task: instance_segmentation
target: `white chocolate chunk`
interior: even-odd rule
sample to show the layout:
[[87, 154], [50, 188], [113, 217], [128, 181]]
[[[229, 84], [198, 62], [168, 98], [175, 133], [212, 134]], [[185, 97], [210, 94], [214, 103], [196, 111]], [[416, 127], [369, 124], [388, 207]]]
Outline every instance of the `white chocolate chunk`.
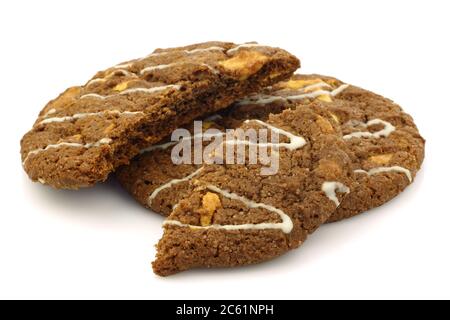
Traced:
[[283, 233], [288, 234], [293, 230], [293, 223], [291, 218], [281, 210], [272, 206], [262, 203], [258, 203], [238, 195], [208, 184], [207, 189], [213, 192], [220, 194], [226, 198], [242, 202], [250, 209], [261, 208], [278, 214], [282, 222], [278, 223], [267, 223], [249, 224], [227, 225], [221, 225], [215, 224], [207, 226], [199, 226], [184, 224], [175, 220], [166, 220], [162, 225], [174, 225], [180, 227], [188, 227], [194, 229], [218, 229], [230, 231], [233, 230], [255, 230], [278, 229], [282, 231]]

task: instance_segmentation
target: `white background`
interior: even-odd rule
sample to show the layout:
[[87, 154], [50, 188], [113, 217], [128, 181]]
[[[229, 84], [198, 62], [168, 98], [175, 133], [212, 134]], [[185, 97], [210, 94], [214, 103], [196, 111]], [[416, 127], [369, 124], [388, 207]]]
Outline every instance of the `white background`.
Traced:
[[[449, 134], [450, 98], [449, 1], [443, 1], [268, 1], [91, 1], [15, 1], [1, 1], [0, 8], [1, 135], [0, 298], [137, 298], [182, 299], [227, 298], [231, 299], [288, 298], [450, 298], [450, 285]], [[158, 47], [178, 46], [207, 40], [254, 41], [287, 49], [301, 58], [303, 73], [315, 72], [334, 76], [392, 98], [414, 116], [421, 132], [427, 140], [426, 161], [414, 184], [389, 204], [348, 221], [322, 227], [299, 249], [269, 263], [230, 270], [196, 270], [165, 278], [156, 277], [149, 266], [155, 255], [154, 247], [162, 233], [162, 218], [143, 209], [113, 181], [80, 192], [58, 191], [30, 182], [22, 170], [19, 152], [19, 139], [30, 128], [41, 108], [67, 87], [83, 83], [97, 71], [127, 59], [143, 56]]]

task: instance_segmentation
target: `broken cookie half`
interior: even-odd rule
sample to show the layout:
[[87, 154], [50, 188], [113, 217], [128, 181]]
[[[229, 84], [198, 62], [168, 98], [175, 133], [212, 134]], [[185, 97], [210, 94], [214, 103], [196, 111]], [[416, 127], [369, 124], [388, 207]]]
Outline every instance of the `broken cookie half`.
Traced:
[[144, 148], [157, 143], [178, 127], [204, 115], [215, 112], [230, 105], [235, 100], [289, 77], [299, 66], [298, 59], [284, 50], [253, 43], [239, 45], [221, 42], [210, 42], [169, 49], [159, 49], [146, 57], [125, 62], [100, 72], [84, 85], [71, 88], [49, 103], [41, 112], [33, 127], [21, 140], [21, 152], [23, 167], [32, 180], [58, 188], [73, 189], [91, 186], [106, 179], [118, 166], [126, 164]]
[[[257, 131], [263, 129], [279, 135], [279, 143], [255, 143], [268, 148], [279, 156], [278, 170], [271, 175], [261, 175], [261, 164], [204, 165], [198, 174], [191, 182], [193, 191], [177, 205], [164, 224], [164, 234], [157, 247], [157, 257], [153, 265], [154, 272], [164, 277], [188, 269], [202, 267], [229, 267], [257, 263], [274, 258], [301, 245], [312, 232], [329, 218], [352, 187], [354, 182], [351, 162], [346, 150], [346, 146], [340, 137], [340, 129], [333, 121], [322, 102], [316, 102], [307, 108], [303, 107], [273, 115], [267, 121], [249, 120], [242, 125], [243, 130], [252, 129]], [[225, 145], [252, 145], [250, 141], [233, 139], [225, 141]]]

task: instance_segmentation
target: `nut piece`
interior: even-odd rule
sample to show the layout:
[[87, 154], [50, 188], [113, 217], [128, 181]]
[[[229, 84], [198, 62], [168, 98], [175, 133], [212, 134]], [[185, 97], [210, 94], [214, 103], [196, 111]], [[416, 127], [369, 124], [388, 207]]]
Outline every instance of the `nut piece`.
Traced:
[[266, 55], [255, 51], [251, 51], [241, 50], [237, 55], [230, 59], [219, 62], [219, 65], [223, 67], [226, 71], [238, 76], [240, 80], [244, 80], [259, 71], [268, 59]]
[[321, 95], [316, 98], [319, 100], [325, 102], [332, 102], [332, 100], [330, 96], [331, 95], [326, 94], [328, 95]]
[[303, 88], [310, 85], [322, 82], [322, 80], [320, 79], [311, 79], [307, 80], [290, 80], [282, 84], [282, 87], [286, 89], [291, 89], [295, 90]]
[[48, 108], [46, 108], [44, 112], [47, 112], [51, 110], [49, 109], [53, 109], [58, 110], [63, 109], [67, 106], [70, 105], [71, 100], [73, 100], [79, 96], [81, 92], [81, 87], [72, 87], [68, 89], [67, 89], [60, 97], [49, 104]]
[[327, 83], [333, 87], [336, 87], [340, 85], [339, 81], [335, 79], [324, 79], [323, 81]]
[[205, 131], [214, 126], [215, 124], [215, 122], [211, 121], [203, 121], [203, 126], [202, 126], [204, 131]]
[[208, 192], [204, 197], [203, 195], [202, 204], [202, 209], [199, 210], [200, 216], [200, 220], [201, 226], [207, 226], [211, 225], [213, 215], [217, 210], [217, 209], [221, 207], [221, 203], [220, 199], [218, 195], [214, 193]]
[[119, 92], [124, 90], [127, 89], [129, 82], [130, 81], [126, 81], [121, 83], [120, 83], [116, 85], [113, 89], [115, 91], [119, 91]]
[[[322, 83], [324, 81], [320, 79], [310, 79], [308, 80], [290, 80], [282, 84], [283, 89], [290, 89], [295, 90], [304, 88], [318, 83]], [[322, 94], [324, 95], [319, 95], [316, 99], [321, 101], [328, 102], [332, 102], [332, 97], [328, 94]], [[306, 92], [314, 92], [322, 89], [318, 87], [312, 87], [304, 90]]]
[[382, 165], [389, 163], [393, 156], [392, 152], [391, 154], [385, 154], [377, 155], [369, 157], [369, 161], [379, 164], [384, 164]]
[[268, 78], [272, 79], [276, 78], [282, 75], [282, 72], [274, 72], [268, 76], [270, 77]]
[[77, 97], [80, 93], [81, 91], [81, 87], [71, 87], [65, 91], [61, 97], [63, 99], [69, 99]]
[[104, 132], [105, 135], [109, 135], [115, 128], [117, 126], [113, 123], [112, 123], [107, 127], [105, 128], [103, 132]]
[[320, 128], [323, 133], [334, 133], [334, 129], [330, 122], [326, 119], [321, 116], [318, 116], [315, 122]]

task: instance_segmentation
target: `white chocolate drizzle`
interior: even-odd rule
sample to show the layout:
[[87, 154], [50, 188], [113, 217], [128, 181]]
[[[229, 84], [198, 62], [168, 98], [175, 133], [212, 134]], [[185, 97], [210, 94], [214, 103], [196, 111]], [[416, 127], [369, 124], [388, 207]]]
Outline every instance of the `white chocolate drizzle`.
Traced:
[[225, 49], [221, 47], [217, 46], [210, 46], [212, 47], [202, 48], [195, 49], [189, 50], [185, 50], [184, 52], [188, 54], [193, 54], [210, 51], [222, 51], [222, 53]]
[[[253, 145], [257, 145], [261, 147], [269, 147], [285, 148], [292, 151], [300, 148], [304, 146], [306, 142], [304, 138], [268, 124], [262, 121], [254, 119], [256, 120], [246, 120], [245, 123], [256, 122], [261, 125], [265, 127], [278, 134], [285, 136], [290, 139], [290, 143], [253, 143], [248, 141], [232, 140], [226, 141], [223, 143], [230, 145], [236, 144]], [[172, 141], [165, 143], [151, 146], [140, 151], [140, 154], [142, 154], [153, 151], [158, 149], [165, 150], [179, 143], [181, 141]], [[198, 134], [182, 139], [181, 142], [186, 141], [193, 140], [197, 138], [212, 138], [222, 136], [226, 134], [221, 132], [222, 133], [205, 134], [207, 133]], [[212, 116], [214, 117], [217, 115]]]
[[282, 231], [283, 233], [288, 234], [292, 231], [293, 227], [292, 219], [285, 213], [281, 210], [272, 206], [262, 203], [258, 203], [238, 195], [209, 184], [206, 188], [213, 192], [220, 194], [224, 197], [233, 200], [239, 201], [245, 204], [250, 209], [254, 209], [261, 208], [278, 214], [282, 222], [276, 223], [241, 224], [235, 225], [221, 225], [215, 224], [208, 226], [200, 226], [185, 224], [175, 220], [166, 220], [162, 225], [173, 225], [181, 227], [188, 227], [194, 229], [217, 229], [230, 231], [235, 230], [255, 230], [278, 229]]
[[[141, 75], [145, 75], [147, 73], [157, 70], [161, 70], [181, 65], [188, 63], [189, 62], [174, 62], [176, 63], [164, 64], [156, 65], [147, 67], [141, 70], [140, 73]], [[203, 66], [209, 69], [212, 73], [217, 74], [219, 71], [214, 68], [211, 66], [205, 63], [201, 63], [200, 66]]]
[[238, 51], [242, 48], [249, 48], [262, 47], [266, 47], [268, 46], [254, 43], [246, 43], [237, 46], [233, 48], [228, 50], [227, 53], [228, 54], [233, 54], [233, 53]]
[[[210, 46], [212, 47], [194, 49], [190, 50], [184, 50], [180, 51], [182, 52], [189, 55], [203, 52], [212, 51], [219, 51], [223, 52], [225, 49], [221, 47], [217, 46]], [[178, 52], [179, 51], [173, 50], [171, 51], [166, 51], [153, 53], [142, 58], [137, 61], [141, 61], [144, 60], [148, 58], [160, 56]]]
[[127, 116], [144, 115], [144, 113], [142, 112], [121, 111], [117, 110], [110, 110], [112, 111], [107, 110], [109, 111], [104, 111], [92, 113], [80, 113], [69, 116], [58, 117], [48, 118], [38, 123], [38, 125], [42, 125], [52, 123], [60, 123], [65, 122], [72, 121], [85, 118], [88, 117], [98, 116], [108, 114], [123, 116]]
[[91, 98], [99, 99], [103, 100], [107, 98], [109, 96], [104, 96], [97, 94], [93, 93], [89, 93], [89, 94], [82, 95], [80, 98], [80, 99], [84, 99]]
[[58, 111], [54, 108], [51, 109], [46, 113], [42, 116], [44, 118], [56, 113]]
[[347, 186], [346, 186], [340, 182], [332, 181], [327, 181], [322, 184], [322, 190], [329, 199], [335, 203], [336, 207], [339, 207], [340, 203], [338, 198], [337, 197], [336, 192], [349, 194], [350, 190]]
[[140, 92], [150, 94], [157, 92], [163, 91], [167, 89], [173, 89], [178, 90], [182, 87], [179, 85], [168, 85], [164, 86], [149, 88], [133, 88], [125, 90], [119, 93], [119, 95], [124, 95], [132, 93]]
[[179, 85], [164, 85], [166, 86], [162, 86], [150, 88], [133, 88], [125, 90], [117, 94], [103, 96], [95, 93], [86, 94], [80, 97], [80, 99], [92, 98], [104, 100], [115, 96], [122, 95], [130, 94], [138, 92], [149, 94], [150, 94], [166, 90], [167, 89], [173, 89], [178, 90], [182, 87]]
[[[335, 97], [349, 87], [349, 84], [344, 84], [331, 91], [323, 90], [318, 90], [311, 92], [298, 94], [298, 95], [283, 96], [269, 95], [257, 95], [253, 97], [247, 98], [242, 100], [237, 103], [239, 105], [247, 105], [252, 104], [259, 105], [263, 105], [271, 103], [278, 101], [286, 102], [290, 100], [294, 100], [313, 99], [323, 95]], [[299, 92], [304, 92], [312, 87], [315, 88], [320, 87], [324, 87], [324, 84], [318, 83], [302, 88]], [[287, 89], [284, 89], [277, 92], [285, 91]]]
[[[337, 88], [331, 91], [323, 90], [317, 90], [310, 93], [308, 93], [286, 97], [287, 100], [300, 100], [308, 98], [315, 98], [322, 95], [328, 95], [334, 97], [341, 93], [351, 85], [347, 84], [342, 84]], [[314, 86], [316, 84], [314, 84], [310, 86]], [[309, 87], [305, 87], [306, 90]]]
[[165, 64], [158, 65], [152, 66], [147, 67], [141, 70], [140, 73], [142, 75], [147, 74], [145, 73], [151, 72], [156, 70], [160, 70], [172, 67], [178, 65], [182, 64], [178, 62], [177, 63]]
[[148, 205], [151, 206], [153, 201], [162, 190], [170, 188], [174, 186], [183, 182], [186, 182], [190, 180], [199, 174], [200, 174], [203, 169], [203, 166], [187, 176], [183, 178], [170, 180], [170, 181], [162, 185], [153, 191], [151, 195], [148, 198]]
[[[126, 63], [116, 65], [110, 69], [118, 69], [113, 72], [109, 74], [102, 78], [96, 78], [91, 80], [86, 84], [87, 86], [91, 85], [95, 83], [105, 82], [108, 78], [120, 71], [125, 75], [130, 76], [136, 76], [135, 74], [125, 69], [129, 68], [134, 65], [135, 61], [141, 61], [151, 57], [155, 57], [178, 52], [176, 50], [168, 51], [153, 53], [137, 60]], [[221, 47], [217, 46], [210, 46], [212, 47], [194, 49], [190, 50], [186, 50], [180, 51], [189, 55], [194, 54], [211, 51], [219, 51], [223, 52], [225, 49]], [[163, 69], [177, 65], [182, 63], [177, 63], [165, 64], [154, 66], [147, 67], [140, 71], [141, 75], [154, 70], [158, 70]], [[214, 74], [219, 72], [208, 64], [201, 64], [211, 70]]]
[[400, 166], [392, 166], [390, 167], [379, 167], [368, 170], [368, 171], [360, 169], [353, 171], [356, 173], [361, 173], [366, 174], [370, 176], [380, 173], [391, 172], [397, 172], [405, 174], [409, 181], [411, 183], [413, 179], [410, 170]]
[[224, 142], [227, 144], [236, 144], [253, 145], [257, 145], [261, 147], [267, 147], [271, 148], [275, 147], [280, 148], [285, 148], [291, 151], [302, 148], [306, 144], [306, 140], [303, 137], [297, 136], [289, 132], [271, 125], [259, 120], [252, 119], [254, 120], [246, 120], [245, 123], [255, 122], [261, 125], [278, 134], [289, 138], [290, 142], [288, 143], [253, 143], [248, 141], [244, 141], [234, 140]]
[[153, 145], [140, 151], [140, 154], [142, 154], [154, 151], [155, 150], [165, 150], [172, 146], [176, 145], [179, 142], [175, 141], [171, 141], [166, 143], [161, 144]]
[[[280, 143], [276, 144], [270, 143], [253, 143], [246, 141], [241, 141], [237, 140], [227, 141], [224, 143], [231, 144], [239, 144], [254, 145], [272, 147], [283, 147], [287, 149], [292, 151], [303, 147], [306, 143], [305, 139], [301, 137], [293, 135], [292, 133], [286, 131], [268, 124], [262, 121], [258, 120], [248, 120], [244, 123], [248, 123], [251, 121], [257, 122], [259, 124], [266, 127], [272, 131], [285, 136], [290, 139], [290, 143]], [[201, 168], [185, 178], [172, 180], [156, 189], [150, 196], [148, 202], [150, 207], [153, 199], [157, 196], [160, 191], [173, 186], [174, 185], [191, 179], [200, 173], [203, 168]], [[152, 151], [158, 149], [165, 150], [170, 147], [175, 145], [179, 142], [175, 141], [171, 141], [163, 144], [155, 145], [145, 149], [141, 150], [141, 154]], [[205, 134], [199, 134], [186, 138], [182, 139], [182, 141], [194, 140], [195, 138], [224, 136], [226, 134], [222, 133]]]
[[345, 90], [351, 85], [348, 84], [344, 84], [340, 86], [332, 91], [331, 94], [334, 98], [335, 97], [341, 93]]
[[97, 142], [84, 144], [69, 142], [62, 142], [60, 143], [47, 145], [46, 147], [37, 149], [30, 151], [23, 162], [23, 166], [27, 162], [30, 156], [34, 155], [53, 149], [57, 149], [65, 146], [69, 147], [78, 148], [83, 148], [87, 149], [95, 147], [99, 147], [103, 145], [107, 145], [111, 143], [113, 139], [107, 138], [103, 138], [98, 141]]
[[352, 123], [353, 124], [354, 124], [367, 128], [373, 125], [377, 125], [380, 124], [384, 126], [384, 128], [378, 131], [373, 133], [368, 131], [360, 131], [356, 132], [343, 136], [343, 139], [347, 140], [353, 138], [374, 138], [387, 137], [393, 132], [396, 130], [395, 126], [388, 122], [380, 119], [373, 119], [365, 123], [360, 122]]

